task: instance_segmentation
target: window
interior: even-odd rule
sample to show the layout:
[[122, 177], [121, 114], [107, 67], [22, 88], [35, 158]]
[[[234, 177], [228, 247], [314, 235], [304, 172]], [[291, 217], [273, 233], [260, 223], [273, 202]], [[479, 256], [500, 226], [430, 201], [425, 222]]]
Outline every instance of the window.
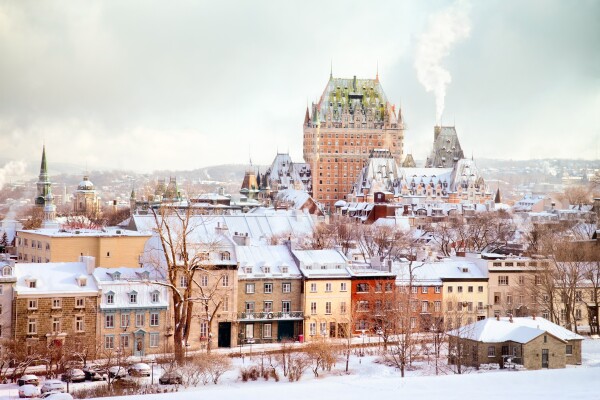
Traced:
[[272, 301], [265, 301], [263, 304], [263, 311], [266, 313], [271, 313], [273, 310], [273, 305]]
[[511, 294], [507, 294], [506, 297], [506, 302], [508, 305], [512, 304], [512, 296]]
[[227, 296], [226, 295], [223, 299], [222, 310], [225, 312], [229, 311], [229, 306], [228, 308], [229, 302], [229, 297]]
[[105, 337], [105, 349], [113, 349], [114, 347], [114, 336], [112, 335], [108, 335], [106, 336]]
[[230, 253], [226, 251], [221, 253], [221, 261], [229, 261], [230, 259]]
[[577, 320], [581, 320], [582, 318], [582, 310], [579, 308], [575, 310], [575, 319]]
[[310, 286], [310, 292], [317, 292], [317, 284], [315, 283], [311, 283]]
[[132, 305], [133, 304], [137, 303], [137, 294], [136, 292], [133, 292], [129, 293], [129, 301]]
[[29, 318], [28, 321], [28, 334], [36, 334], [37, 332], [37, 319], [35, 318]]
[[75, 303], [76, 303], [75, 306], [77, 308], [84, 308], [85, 304], [85, 299], [81, 297], [77, 297]]
[[326, 336], [327, 330], [327, 323], [325, 322], [321, 322], [320, 325], [320, 332], [322, 336]]
[[453, 291], [453, 287], [452, 286], [448, 286], [448, 291], [447, 289], [448, 293], [452, 293]]
[[76, 316], [75, 321], [75, 330], [78, 332], [83, 332], [84, 330], [84, 316]]
[[345, 282], [341, 282], [340, 287], [340, 291], [347, 291], [347, 283]]
[[566, 355], [568, 356], [573, 355], [573, 346], [571, 345], [566, 345]]
[[265, 283], [264, 286], [264, 292], [265, 294], [269, 294], [273, 292], [273, 284], [271, 283]]
[[579, 290], [575, 292], [575, 301], [582, 301], [583, 297], [582, 295], [582, 291]]
[[255, 284], [253, 283], [246, 283], [245, 288], [246, 286], [246, 292], [247, 294], [251, 294], [255, 293]]
[[494, 295], [494, 304], [496, 305], [500, 304], [501, 300], [501, 293], [499, 292], [495, 292]]
[[38, 307], [38, 303], [37, 299], [30, 299], [28, 302], [28, 309], [37, 309]]
[[369, 311], [369, 301], [363, 300], [357, 302], [357, 311], [361, 312], [365, 312]]
[[416, 327], [416, 317], [411, 317], [410, 320], [410, 327], [411, 329], [415, 329]]
[[434, 311], [436, 312], [440, 312], [441, 310], [441, 301], [435, 301], [434, 304]]
[[422, 301], [422, 305], [421, 312], [423, 313], [427, 313], [428, 311], [428, 302], [426, 301]]
[[356, 286], [356, 291], [359, 292], [368, 292], [369, 290], [369, 285], [366, 283], [358, 283]]
[[180, 280], [179, 284], [180, 287], [184, 288], [188, 286], [188, 281], [186, 276], [180, 276]]
[[143, 327], [145, 323], [145, 314], [141, 313], [136, 313], [135, 318], [135, 323], [136, 327]]
[[105, 328], [114, 328], [114, 314], [106, 314], [105, 317]]
[[325, 313], [327, 314], [331, 314], [331, 302], [326, 302], [325, 305]]
[[[77, 280], [78, 284], [78, 286], [83, 287], [85, 287], [87, 283], [87, 278], [83, 277], [79, 277]], [[37, 262], [40, 262], [41, 264], [41, 259]]]
[[228, 287], [229, 285], [229, 275], [225, 274], [223, 274], [222, 277], [222, 286], [224, 287]]
[[478, 302], [477, 305], [477, 311], [479, 312], [483, 312], [483, 302]]
[[283, 266], [282, 268], [281, 266], [281, 271], [283, 274], [287, 274], [289, 272], [289, 268], [287, 266]]
[[331, 292], [332, 290], [332, 284], [330, 283], [326, 283], [325, 286], [325, 291], [327, 292]]
[[151, 312], [150, 315], [150, 326], [158, 326], [159, 324], [159, 313], [157, 312]]
[[317, 314], [317, 303], [315, 302], [311, 302], [310, 306], [311, 314], [313, 315]]
[[488, 357], [495, 357], [495, 346], [488, 346]]
[[418, 293], [418, 287], [414, 286], [411, 289], [411, 293], [416, 294]]
[[159, 292], [157, 291], [155, 291], [151, 293], [151, 302], [154, 303], [158, 303], [159, 301]]
[[520, 285], [524, 285], [525, 283], [525, 277], [523, 275], [519, 275], [521, 276], [518, 276], [518, 284]]
[[272, 334], [272, 325], [269, 323], [263, 325], [263, 337], [266, 338], [271, 338]]
[[52, 307], [53, 309], [57, 309], [61, 308], [61, 299], [52, 299]]
[[309, 325], [309, 331], [311, 336], [315, 336], [316, 334], [316, 322], [311, 322]]
[[287, 282], [283, 283], [282, 284], [282, 292], [285, 293], [290, 293], [291, 291], [291, 283]]
[[130, 314], [126, 313], [128, 314], [121, 314], [121, 327], [124, 328], [128, 328], [130, 325]]
[[434, 292], [435, 290], [436, 295], [437, 294], [441, 293], [441, 287], [437, 286], [436, 285]]
[[61, 332], [61, 322], [59, 317], [53, 317], [52, 320], [52, 332]]
[[463, 287], [462, 286], [458, 286], [457, 288], [457, 292], [460, 293], [464, 292], [463, 291]]
[[346, 314], [346, 302], [340, 302], [340, 313], [342, 314]]
[[291, 302], [289, 301], [282, 301], [282, 311], [283, 313], [287, 313], [291, 312]]
[[159, 334], [157, 333], [150, 333], [150, 347], [159, 347]]
[[253, 302], [246, 302], [245, 305], [245, 309], [246, 313], [254, 313], [255, 309], [255, 303]]
[[474, 289], [473, 291], [473, 286], [468, 286], [468, 293], [473, 293]]
[[504, 285], [508, 285], [508, 276], [504, 275], [502, 276], [498, 276], [498, 284], [502, 286]]
[[208, 275], [204, 274], [200, 276], [200, 284], [203, 288], [204, 287], [208, 286]]
[[428, 293], [428, 288], [427, 286], [423, 286], [422, 289], [422, 293], [424, 294]]
[[483, 286], [478, 286], [478, 291], [479, 293], [483, 293]]
[[121, 347], [125, 349], [129, 348], [130, 342], [130, 336], [126, 334], [125, 335], [121, 335], [120, 339], [121, 341]]
[[112, 293], [108, 293], [106, 296], [106, 303], [109, 304], [114, 304], [114, 294]]
[[36, 280], [32, 280], [28, 282], [28, 287], [31, 288], [35, 288], [37, 287], [36, 282], [37, 284]]
[[535, 285], [540, 285], [542, 284], [542, 280], [541, 276], [537, 275], [535, 277]]
[[467, 310], [468, 312], [472, 312], [473, 310], [473, 304], [472, 302], [468, 302], [467, 305]]
[[447, 303], [447, 310], [449, 311], [453, 311], [453, 302], [449, 301]]
[[265, 274], [269, 274], [271, 272], [271, 268], [269, 266], [265, 266], [263, 267], [263, 271]]
[[380, 282], [376, 282], [375, 285], [375, 291], [377, 292], [381, 292], [382, 290], [382, 283]]
[[391, 292], [392, 290], [392, 283], [388, 282], [385, 285], [385, 291], [387, 292]]
[[200, 324], [200, 334], [201, 338], [207, 338], [208, 336], [208, 325], [207, 321], [201, 321]]

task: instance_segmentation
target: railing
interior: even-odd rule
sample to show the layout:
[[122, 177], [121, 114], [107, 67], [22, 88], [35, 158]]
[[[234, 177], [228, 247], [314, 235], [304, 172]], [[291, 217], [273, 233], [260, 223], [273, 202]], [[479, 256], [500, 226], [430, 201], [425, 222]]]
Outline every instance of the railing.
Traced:
[[289, 312], [246, 312], [238, 313], [238, 320], [300, 320], [304, 318], [303, 311], [291, 311]]

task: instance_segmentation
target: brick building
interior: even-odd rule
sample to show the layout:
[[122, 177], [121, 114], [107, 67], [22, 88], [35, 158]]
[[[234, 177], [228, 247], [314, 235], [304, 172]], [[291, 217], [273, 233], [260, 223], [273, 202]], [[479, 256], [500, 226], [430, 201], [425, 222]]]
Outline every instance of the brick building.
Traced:
[[304, 121], [304, 133], [303, 152], [305, 161], [310, 165], [312, 172], [312, 196], [319, 202], [331, 207], [336, 201], [346, 198], [373, 149], [385, 148], [389, 150], [397, 163], [401, 163], [403, 156], [403, 148], [404, 128], [401, 111], [389, 102], [377, 77], [375, 79], [335, 78], [331, 75], [318, 103], [313, 103], [311, 109], [307, 108]]

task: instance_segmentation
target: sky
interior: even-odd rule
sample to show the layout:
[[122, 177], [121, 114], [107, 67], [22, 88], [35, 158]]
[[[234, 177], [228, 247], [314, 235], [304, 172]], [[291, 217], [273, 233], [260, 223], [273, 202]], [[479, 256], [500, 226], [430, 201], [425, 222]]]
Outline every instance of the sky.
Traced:
[[0, 161], [0, 177], [39, 164], [42, 146], [45, 142], [51, 174], [53, 162], [72, 164], [75, 169], [182, 170], [229, 163], [270, 164], [277, 153], [289, 151], [295, 161], [302, 161], [302, 124], [307, 104], [317, 100], [325, 88], [332, 68], [334, 77], [374, 78], [377, 73], [389, 100], [402, 108], [406, 124], [405, 150], [424, 161], [432, 145], [434, 127], [443, 101], [442, 125], [456, 125], [464, 152], [477, 158], [521, 159], [538, 158], [600, 159], [600, 0], [376, 1], [127, 1], [78, 2], [0, 1]]

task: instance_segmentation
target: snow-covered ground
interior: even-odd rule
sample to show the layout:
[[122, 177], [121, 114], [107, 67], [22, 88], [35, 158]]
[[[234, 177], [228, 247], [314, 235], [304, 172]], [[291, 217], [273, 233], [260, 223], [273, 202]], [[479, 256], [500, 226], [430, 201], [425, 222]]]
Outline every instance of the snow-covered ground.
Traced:
[[[350, 375], [343, 373], [344, 362], [338, 363], [334, 370], [317, 378], [308, 369], [299, 382], [290, 383], [283, 375], [279, 382], [263, 380], [244, 382], [239, 378], [242, 359], [234, 359], [234, 369], [224, 375], [218, 385], [211, 384], [195, 388], [183, 389], [176, 393], [132, 396], [144, 400], [196, 400], [200, 397], [223, 400], [256, 399], [267, 397], [288, 399], [332, 399], [399, 398], [411, 396], [424, 396], [428, 398], [449, 400], [475, 398], [511, 400], [560, 399], [600, 399], [600, 340], [585, 340], [583, 344], [583, 365], [554, 370], [526, 371], [501, 370], [477, 371], [462, 375], [424, 376], [433, 370], [422, 365], [416, 370], [407, 372], [407, 377], [401, 379], [398, 370], [375, 362], [377, 356], [351, 357]], [[17, 397], [16, 384], [0, 385], [0, 396]], [[244, 366], [255, 365], [260, 360], [256, 357], [244, 357]], [[155, 380], [161, 373], [156, 371]]]

